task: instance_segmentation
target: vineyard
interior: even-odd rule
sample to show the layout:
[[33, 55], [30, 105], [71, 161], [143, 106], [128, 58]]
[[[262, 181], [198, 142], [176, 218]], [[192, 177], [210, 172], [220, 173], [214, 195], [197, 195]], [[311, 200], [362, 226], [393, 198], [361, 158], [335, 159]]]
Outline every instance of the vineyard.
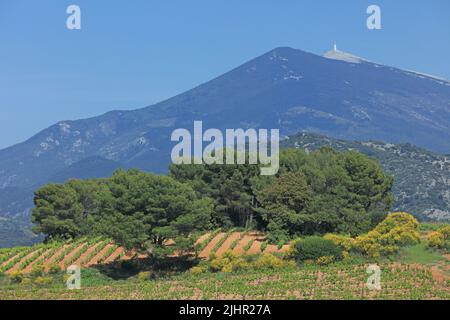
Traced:
[[[195, 273], [194, 268], [164, 273], [151, 269], [136, 269], [124, 277], [115, 277], [109, 272], [120, 272], [123, 265], [148, 264], [147, 255], [126, 250], [106, 238], [81, 238], [74, 241], [39, 244], [32, 247], [20, 247], [0, 250], [0, 300], [9, 299], [209, 299], [255, 300], [276, 299], [428, 299], [450, 299], [450, 256], [440, 251], [428, 251], [424, 243], [406, 248], [397, 258], [396, 262], [386, 259], [378, 263], [381, 269], [381, 290], [370, 290], [367, 286], [369, 260], [352, 260], [336, 262], [328, 265], [284, 263], [274, 257], [290, 249], [288, 244], [271, 245], [261, 232], [217, 229], [193, 238], [196, 251], [203, 263], [217, 266], [220, 259], [225, 260], [232, 256], [252, 260], [268, 257], [267, 264], [253, 264], [254, 267], [235, 271], [219, 267], [223, 271]], [[66, 285], [67, 275], [65, 271], [71, 265], [82, 266], [80, 290], [68, 290]], [[170, 246], [175, 243], [169, 239], [164, 245]], [[130, 260], [131, 264], [127, 263], [113, 264], [117, 262]], [[424, 239], [429, 232], [425, 230], [422, 234]], [[178, 260], [176, 254], [169, 259]]]
[[57, 242], [50, 244], [41, 244], [30, 247], [20, 247], [0, 250], [0, 272], [8, 274], [15, 272], [30, 273], [35, 266], [42, 266], [47, 272], [55, 268], [62, 270], [66, 269], [69, 265], [77, 265], [83, 267], [88, 267], [99, 264], [113, 262], [120, 259], [129, 259], [133, 256], [127, 256], [124, 249], [112, 243], [111, 241], [98, 238], [88, 239], [84, 238], [76, 241], [63, 243]]
[[336, 265], [324, 267], [311, 266], [300, 268], [288, 268], [272, 270], [242, 272], [233, 274], [211, 273], [196, 275], [188, 273], [183, 273], [174, 277], [143, 281], [136, 278], [120, 281], [107, 280], [88, 273], [93, 269], [88, 269], [83, 277], [83, 285], [81, 290], [70, 291], [65, 288], [63, 281], [47, 287], [34, 288], [25, 286], [4, 289], [0, 293], [0, 299], [183, 299], [230, 299], [235, 300], [258, 299], [411, 299], [450, 299], [450, 292], [447, 284], [436, 281], [429, 270], [420, 266], [397, 264], [388, 264], [381, 267], [381, 291], [369, 290], [366, 285], [367, 275], [365, 265]]
[[[132, 252], [128, 252], [123, 248], [116, 245], [111, 241], [100, 238], [89, 239], [83, 238], [76, 241], [68, 242], [64, 243], [60, 242], [49, 244], [41, 244], [30, 247], [21, 247], [0, 250], [0, 273], [4, 273], [9, 274], [13, 272], [20, 272], [26, 274], [32, 272], [34, 266], [42, 266], [47, 272], [54, 268], [64, 270], [71, 265], [77, 265], [83, 268], [86, 268], [101, 264], [107, 264], [121, 260], [129, 260], [136, 257], [145, 259], [145, 255], [137, 255]], [[288, 245], [281, 246], [269, 245], [262, 234], [254, 232], [223, 232], [218, 230], [202, 235], [196, 241], [196, 246], [200, 258], [209, 258], [212, 254], [219, 257], [229, 250], [238, 255], [280, 252], [287, 251]]]

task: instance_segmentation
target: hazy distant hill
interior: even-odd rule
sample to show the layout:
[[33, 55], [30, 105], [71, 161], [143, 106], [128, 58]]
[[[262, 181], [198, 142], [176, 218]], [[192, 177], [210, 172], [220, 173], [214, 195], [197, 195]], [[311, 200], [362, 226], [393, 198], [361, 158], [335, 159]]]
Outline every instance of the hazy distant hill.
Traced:
[[394, 144], [379, 142], [353, 142], [335, 139], [315, 134], [300, 133], [283, 142], [283, 146], [300, 148], [311, 151], [319, 148], [325, 145], [329, 145], [339, 151], [350, 150], [355, 150], [374, 158], [378, 159], [386, 171], [395, 177], [393, 192], [396, 198], [395, 209], [407, 211], [424, 220], [450, 220], [450, 156], [445, 156], [422, 149], [409, 144]]

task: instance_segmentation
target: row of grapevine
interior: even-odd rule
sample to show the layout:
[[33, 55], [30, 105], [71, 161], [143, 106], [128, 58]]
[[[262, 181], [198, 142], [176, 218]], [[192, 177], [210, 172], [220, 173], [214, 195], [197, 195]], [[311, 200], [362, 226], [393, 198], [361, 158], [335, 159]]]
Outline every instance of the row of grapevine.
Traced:
[[282, 252], [289, 250], [289, 244], [277, 246], [273, 245], [267, 245], [267, 241], [263, 234], [255, 232], [245, 232], [231, 231], [227, 233], [218, 231], [201, 237], [197, 240], [196, 247], [199, 252], [199, 256], [203, 258], [208, 258], [213, 255], [221, 257], [225, 252], [230, 251], [237, 255], [248, 254], [273, 253]]
[[[30, 247], [22, 247], [0, 250], [0, 272], [4, 273], [19, 272], [27, 273], [31, 272], [34, 266], [41, 266], [47, 271], [54, 268], [65, 269], [69, 266], [74, 264], [83, 267], [88, 267], [99, 264], [107, 264], [119, 260], [126, 260], [131, 259], [133, 255], [127, 255], [124, 249], [120, 247], [108, 240], [97, 238], [87, 239], [86, 237], [69, 242], [54, 242], [47, 244], [41, 244]], [[232, 251], [236, 254], [256, 254], [266, 252], [282, 252], [288, 249], [287, 245], [278, 247], [274, 246], [268, 246], [263, 235], [253, 232], [241, 232], [235, 231], [223, 232], [218, 230], [201, 236], [197, 239], [196, 248], [200, 253], [200, 257], [207, 258], [213, 255], [220, 256], [228, 251]]]
[[117, 246], [109, 240], [98, 238], [89, 239], [83, 238], [75, 241], [65, 242], [54, 242], [47, 244], [40, 244], [29, 247], [20, 247], [0, 250], [0, 273], [10, 274], [15, 272], [28, 273], [32, 272], [34, 267], [41, 267], [46, 271], [53, 269], [63, 270], [72, 265], [78, 265], [81, 267], [88, 267], [99, 264], [104, 264], [123, 259], [130, 259], [125, 253], [124, 249]]

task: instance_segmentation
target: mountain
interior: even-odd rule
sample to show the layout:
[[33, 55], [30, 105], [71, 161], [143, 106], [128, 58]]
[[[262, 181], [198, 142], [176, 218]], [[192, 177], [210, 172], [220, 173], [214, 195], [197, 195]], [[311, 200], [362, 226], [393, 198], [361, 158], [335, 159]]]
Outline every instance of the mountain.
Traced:
[[[193, 89], [157, 104], [133, 111], [112, 111], [97, 117], [73, 121], [62, 121], [40, 132], [26, 141], [0, 151], [0, 188], [26, 193], [47, 182], [69, 177], [86, 176], [87, 159], [102, 159], [110, 162], [111, 167], [133, 167], [156, 172], [165, 172], [170, 161], [170, 151], [174, 144], [170, 140], [171, 132], [178, 127], [192, 129], [194, 120], [203, 120], [204, 128], [280, 128], [282, 135], [287, 136], [302, 131], [312, 132], [347, 140], [375, 140], [396, 143], [409, 143], [441, 153], [450, 153], [450, 82], [432, 77], [370, 62], [365, 59], [335, 49], [322, 56], [316, 55], [299, 50], [284, 47], [272, 50], [220, 76]], [[90, 168], [89, 175], [97, 176], [109, 171], [95, 165]], [[2, 206], [0, 210], [0, 216], [11, 218], [16, 213]], [[13, 204], [24, 207], [28, 198], [21, 203]]]
[[309, 152], [324, 146], [330, 146], [339, 151], [347, 151], [352, 150], [360, 152], [378, 160], [386, 172], [394, 177], [393, 193], [395, 197], [394, 210], [410, 212], [422, 220], [433, 220], [437, 221], [444, 220], [450, 221], [450, 155], [442, 155], [419, 148], [409, 144], [396, 144], [372, 141], [365, 142], [340, 140], [316, 134], [306, 133], [301, 133], [285, 139], [282, 144], [283, 147], [301, 148]]
[[67, 167], [53, 175], [48, 179], [48, 182], [55, 183], [62, 183], [70, 179], [76, 178], [77, 179], [102, 178], [111, 176], [113, 172], [120, 168], [126, 168], [126, 166], [114, 161], [102, 158], [103, 157], [93, 156], [79, 161]]

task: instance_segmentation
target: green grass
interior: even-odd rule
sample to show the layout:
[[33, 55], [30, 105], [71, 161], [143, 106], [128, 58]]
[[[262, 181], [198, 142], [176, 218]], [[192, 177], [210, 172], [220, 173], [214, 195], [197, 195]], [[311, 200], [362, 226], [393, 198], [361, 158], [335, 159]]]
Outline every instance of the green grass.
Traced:
[[425, 232], [428, 231], [435, 231], [444, 226], [449, 225], [449, 223], [445, 222], [423, 222], [419, 224], [419, 231]]
[[427, 249], [425, 244], [421, 243], [414, 246], [411, 246], [403, 249], [402, 255], [402, 261], [407, 263], [430, 264], [434, 264], [443, 258], [438, 252], [432, 251]]

